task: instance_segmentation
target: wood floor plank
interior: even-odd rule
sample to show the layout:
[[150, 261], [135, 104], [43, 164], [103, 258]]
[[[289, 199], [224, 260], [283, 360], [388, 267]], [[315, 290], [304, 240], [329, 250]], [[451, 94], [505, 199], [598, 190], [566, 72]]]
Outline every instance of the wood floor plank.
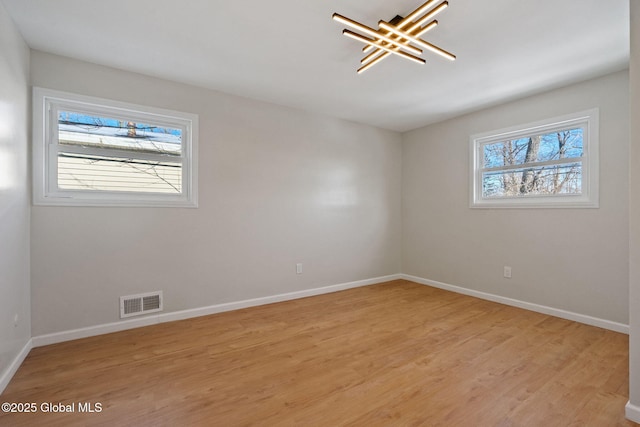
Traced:
[[[109, 426], [116, 425], [159, 426], [191, 425], [198, 426], [413, 426], [635, 426], [624, 418], [624, 406], [628, 398], [628, 337], [622, 334], [400, 280], [378, 285], [126, 331], [33, 349], [0, 399], [4, 402], [34, 402], [39, 406], [54, 403], [75, 404], [75, 413], [0, 413], [0, 426]], [[104, 407], [100, 413], [78, 413], [79, 402], [101, 403]]]

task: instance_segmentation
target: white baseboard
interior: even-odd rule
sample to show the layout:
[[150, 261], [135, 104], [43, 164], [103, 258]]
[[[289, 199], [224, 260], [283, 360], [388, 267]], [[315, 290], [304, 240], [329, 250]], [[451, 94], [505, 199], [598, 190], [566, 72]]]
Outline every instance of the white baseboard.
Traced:
[[457, 286], [405, 274], [400, 274], [401, 278], [406, 280], [433, 287], [475, 297], [516, 307], [586, 324], [599, 327], [621, 333], [629, 334], [629, 325], [598, 318], [564, 310], [510, 298]]
[[21, 350], [0, 376], [0, 394], [2, 394], [9, 383], [33, 347], [32, 339], [29, 339]]
[[400, 274], [390, 275], [329, 286], [298, 291], [270, 296], [251, 299], [173, 312], [146, 316], [136, 319], [132, 319], [49, 334], [32, 337], [33, 347], [37, 347], [83, 338], [131, 329], [156, 324], [197, 317], [256, 306], [291, 300], [323, 294], [400, 279]]
[[625, 408], [625, 412], [626, 418], [637, 423], [640, 423], [640, 406], [633, 405], [630, 401], [626, 404]]

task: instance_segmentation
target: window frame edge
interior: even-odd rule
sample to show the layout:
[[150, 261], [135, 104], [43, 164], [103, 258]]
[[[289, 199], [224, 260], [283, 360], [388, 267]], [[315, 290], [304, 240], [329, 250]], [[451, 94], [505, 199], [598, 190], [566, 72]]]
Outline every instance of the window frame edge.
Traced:
[[[193, 113], [148, 106], [99, 97], [91, 96], [32, 86], [32, 187], [33, 193], [32, 202], [34, 206], [112, 207], [145, 207], [198, 208], [198, 144], [199, 116]], [[187, 188], [181, 194], [175, 196], [159, 193], [127, 192], [75, 192], [76, 196], [51, 192], [49, 188], [51, 168], [49, 163], [51, 130], [45, 129], [50, 123], [48, 107], [50, 100], [90, 105], [98, 108], [123, 110], [144, 115], [169, 117], [188, 124], [186, 130], [188, 141], [184, 158], [189, 167], [183, 166], [183, 188]]]
[[[469, 140], [469, 166], [468, 170], [469, 178], [469, 209], [526, 209], [535, 208], [540, 209], [585, 208], [599, 208], [599, 108], [595, 107], [586, 110], [540, 120], [533, 122], [470, 135]], [[479, 161], [479, 149], [482, 143], [492, 139], [508, 138], [547, 128], [551, 129], [565, 122], [575, 121], [586, 118], [588, 133], [588, 140], [585, 148], [586, 156], [582, 155], [583, 167], [587, 168], [587, 179], [583, 181], [583, 187], [587, 185], [588, 193], [579, 196], [573, 195], [561, 195], [531, 196], [519, 198], [507, 198], [485, 199], [480, 198], [481, 184]]]

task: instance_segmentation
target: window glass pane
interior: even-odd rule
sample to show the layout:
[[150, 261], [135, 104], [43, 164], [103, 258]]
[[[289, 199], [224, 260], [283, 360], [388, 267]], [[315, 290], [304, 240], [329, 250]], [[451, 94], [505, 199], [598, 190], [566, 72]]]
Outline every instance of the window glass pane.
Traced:
[[566, 195], [573, 194], [578, 195], [582, 193], [582, 162], [554, 165], [535, 168], [520, 168], [507, 171], [483, 172], [482, 177], [482, 197], [489, 198], [532, 196], [562, 194]]
[[118, 157], [110, 157], [60, 152], [58, 156], [58, 185], [60, 189], [71, 190], [93, 190], [133, 192], [172, 193], [180, 194], [182, 190], [182, 167], [180, 162], [165, 161], [161, 162]]
[[567, 158], [579, 158], [583, 156], [583, 128], [574, 128], [523, 138], [487, 144], [483, 145], [483, 168], [490, 168], [514, 165], [521, 165], [534, 162], [543, 162]]
[[182, 151], [182, 130], [178, 129], [128, 121], [123, 121], [112, 118], [69, 111], [59, 111], [58, 122], [59, 144], [64, 145], [74, 145], [134, 151], [138, 152], [180, 156]]

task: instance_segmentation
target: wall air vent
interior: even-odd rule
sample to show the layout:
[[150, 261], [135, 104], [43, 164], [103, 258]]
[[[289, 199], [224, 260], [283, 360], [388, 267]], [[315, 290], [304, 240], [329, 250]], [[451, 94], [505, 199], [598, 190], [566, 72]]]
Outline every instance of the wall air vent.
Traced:
[[163, 300], [162, 291], [158, 291], [154, 292], [120, 297], [120, 318], [124, 318], [162, 311], [163, 309]]

